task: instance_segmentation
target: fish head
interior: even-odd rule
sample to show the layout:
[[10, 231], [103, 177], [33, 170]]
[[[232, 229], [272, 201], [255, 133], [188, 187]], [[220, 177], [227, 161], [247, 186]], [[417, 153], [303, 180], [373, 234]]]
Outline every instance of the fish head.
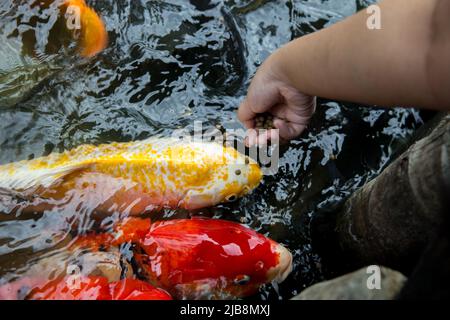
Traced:
[[156, 286], [164, 289], [179, 299], [225, 299], [246, 297], [255, 293], [262, 285], [273, 281], [282, 283], [292, 270], [292, 255], [284, 246], [240, 224], [234, 222], [214, 219], [195, 218], [191, 219], [166, 221], [153, 224], [145, 239], [138, 246], [140, 252], [135, 254], [136, 261], [149, 281]]
[[[292, 270], [292, 255], [288, 249], [282, 245], [270, 239], [264, 237], [264, 242], [268, 243], [267, 247], [259, 252], [255, 249], [248, 252], [246, 257], [243, 256], [241, 260], [242, 266], [242, 271], [237, 270], [228, 277], [221, 278], [222, 282], [221, 286], [216, 287], [213, 291], [218, 299], [230, 299], [246, 297], [255, 294], [262, 285], [269, 283], [281, 283], [288, 277]], [[250, 254], [255, 254], [254, 258], [248, 259]]]
[[209, 159], [205, 162], [208, 168], [207, 179], [201, 187], [189, 189], [181, 205], [187, 209], [196, 209], [215, 205], [226, 202], [234, 202], [239, 198], [248, 194], [260, 184], [263, 176], [260, 166], [252, 159], [240, 153], [236, 149], [229, 147], [223, 147], [217, 144], [208, 144], [213, 146], [213, 150], [208, 154]]

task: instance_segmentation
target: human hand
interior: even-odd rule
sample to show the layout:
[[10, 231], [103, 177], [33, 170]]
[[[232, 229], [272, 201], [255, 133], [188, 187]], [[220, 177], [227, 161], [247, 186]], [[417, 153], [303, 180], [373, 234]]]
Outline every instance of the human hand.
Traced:
[[316, 108], [316, 98], [302, 93], [294, 87], [286, 74], [282, 71], [280, 57], [274, 52], [261, 66], [254, 77], [248, 90], [247, 98], [241, 103], [238, 112], [238, 118], [244, 124], [247, 129], [256, 129], [256, 125], [255, 118], [262, 113], [269, 113], [273, 115], [273, 124], [274, 128], [259, 134], [254, 130], [250, 130], [246, 142], [250, 146], [256, 144], [265, 144], [269, 140], [274, 140], [279, 139], [280, 142], [288, 141], [297, 137], [302, 133], [307, 126]]

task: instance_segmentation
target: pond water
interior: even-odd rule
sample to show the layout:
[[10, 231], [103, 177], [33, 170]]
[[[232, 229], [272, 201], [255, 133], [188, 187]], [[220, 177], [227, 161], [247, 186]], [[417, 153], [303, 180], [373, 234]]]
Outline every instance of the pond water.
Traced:
[[[81, 144], [140, 140], [148, 137], [170, 135], [175, 129], [193, 126], [194, 121], [201, 121], [205, 130], [218, 126], [225, 129], [242, 128], [236, 117], [236, 110], [256, 69], [273, 50], [290, 40], [330, 25], [374, 2], [370, 0], [257, 0], [253, 1], [185, 0], [92, 0], [88, 2], [104, 19], [109, 35], [109, 47], [91, 60], [79, 59], [68, 50], [46, 53], [46, 48], [49, 31], [54, 22], [43, 13], [30, 9], [26, 1], [3, 0], [0, 5], [0, 164], [32, 158], [73, 148]], [[300, 138], [281, 148], [280, 166], [277, 175], [265, 177], [262, 185], [250, 195], [232, 204], [223, 205], [194, 213], [239, 221], [286, 245], [294, 254], [294, 270], [289, 278], [279, 286], [267, 285], [252, 299], [288, 299], [308, 286], [325, 278], [328, 267], [311, 246], [310, 221], [316, 212], [343, 199], [382, 169], [422, 122], [421, 114], [413, 109], [383, 109], [321, 100], [310, 129]], [[61, 212], [50, 211], [39, 215], [14, 217], [5, 212], [0, 215], [0, 283], [18, 277], [39, 257], [64, 247], [67, 237], [82, 233], [95, 226], [88, 209], [81, 207]], [[31, 31], [35, 33], [36, 47], [41, 50], [38, 57], [31, 58], [20, 54], [18, 49], [25, 33]], [[188, 213], [165, 210], [159, 218], [179, 217]], [[40, 17], [34, 25], [17, 21], [31, 21], [33, 15]], [[77, 231], [70, 230], [76, 219]]]

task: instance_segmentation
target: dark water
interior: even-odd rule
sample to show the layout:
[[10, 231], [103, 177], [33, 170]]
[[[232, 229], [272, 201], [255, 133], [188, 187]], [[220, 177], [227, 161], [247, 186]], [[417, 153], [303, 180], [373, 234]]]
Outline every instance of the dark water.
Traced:
[[[51, 55], [45, 54], [46, 35], [53, 25], [45, 16], [30, 31], [35, 31], [36, 45], [41, 52], [38, 58], [21, 57], [15, 49], [1, 49], [0, 91], [7, 82], [11, 89], [2, 93], [0, 102], [0, 163], [32, 158], [72, 148], [81, 144], [137, 140], [158, 135], [170, 135], [175, 128], [192, 127], [195, 121], [202, 121], [204, 129], [217, 126], [227, 129], [241, 128], [236, 118], [236, 110], [257, 67], [276, 48], [294, 38], [320, 29], [338, 21], [373, 2], [361, 0], [218, 1], [196, 0], [149, 1], [141, 0], [90, 0], [89, 2], [104, 19], [110, 38], [109, 48], [92, 60], [83, 60], [63, 50]], [[422, 122], [420, 114], [414, 110], [395, 109], [387, 110], [320, 100], [320, 106], [309, 131], [288, 146], [283, 147], [279, 171], [275, 176], [266, 177], [263, 184], [253, 194], [231, 205], [222, 205], [198, 213], [242, 222], [288, 246], [294, 254], [294, 272], [284, 283], [278, 286], [267, 285], [255, 299], [288, 299], [306, 287], [323, 279], [328, 268], [311, 246], [310, 220], [318, 210], [340, 201], [380, 171], [391, 159], [393, 152], [406, 143], [411, 134]], [[70, 224], [77, 220], [79, 233], [94, 226], [89, 211], [83, 209], [49, 212], [31, 218], [3, 215], [0, 224], [0, 279], [8, 280], [27, 269], [30, 259], [64, 247], [69, 234]], [[13, 0], [5, 0], [0, 3], [1, 42], [20, 40], [26, 27], [17, 24], [17, 19], [39, 13], [13, 5]], [[167, 211], [160, 215], [165, 218], [185, 214]]]

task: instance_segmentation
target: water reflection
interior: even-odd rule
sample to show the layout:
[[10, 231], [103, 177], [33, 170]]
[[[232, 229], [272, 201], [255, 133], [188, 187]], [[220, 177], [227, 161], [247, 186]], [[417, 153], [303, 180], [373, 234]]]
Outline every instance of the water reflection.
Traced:
[[[205, 130], [219, 125], [223, 128], [240, 128], [235, 111], [255, 70], [273, 50], [291, 39], [323, 28], [374, 2], [365, 0], [298, 0], [260, 1], [178, 0], [162, 1], [131, 0], [125, 1], [95, 0], [88, 1], [104, 19], [110, 40], [109, 48], [91, 60], [76, 59], [64, 52], [51, 56], [43, 56], [30, 71], [25, 67], [19, 73], [31, 78], [37, 68], [46, 68], [41, 77], [35, 77], [31, 86], [33, 90], [18, 90], [9, 101], [0, 100], [0, 163], [32, 158], [90, 143], [122, 142], [169, 134], [176, 128], [193, 126], [194, 121], [202, 121]], [[330, 101], [320, 101], [320, 106], [309, 131], [288, 146], [283, 147], [279, 173], [273, 177], [268, 177], [256, 192], [234, 204], [222, 205], [195, 213], [240, 221], [288, 246], [294, 254], [294, 273], [281, 287], [266, 286], [255, 299], [269, 299], [288, 298], [305, 287], [322, 279], [324, 267], [319, 256], [311, 249], [309, 224], [311, 216], [319, 209], [345, 197], [386, 165], [394, 152], [422, 122], [418, 111], [373, 109]], [[4, 214], [0, 226], [0, 276], [22, 273], [31, 253], [40, 255], [47, 251], [56, 250], [68, 234], [75, 236], [93, 225], [89, 212], [77, 210], [58, 210], [34, 216], [15, 218]], [[0, 86], [17, 80], [17, 53], [6, 52], [2, 45], [0, 60], [8, 64], [0, 68]], [[0, 4], [0, 22], [4, 30], [18, 28], [13, 20], [24, 12], [11, 10], [12, 0]], [[159, 218], [183, 217], [190, 213], [165, 210], [158, 213]], [[0, 40], [13, 43], [15, 39], [6, 37]], [[46, 65], [48, 58], [56, 68]]]

